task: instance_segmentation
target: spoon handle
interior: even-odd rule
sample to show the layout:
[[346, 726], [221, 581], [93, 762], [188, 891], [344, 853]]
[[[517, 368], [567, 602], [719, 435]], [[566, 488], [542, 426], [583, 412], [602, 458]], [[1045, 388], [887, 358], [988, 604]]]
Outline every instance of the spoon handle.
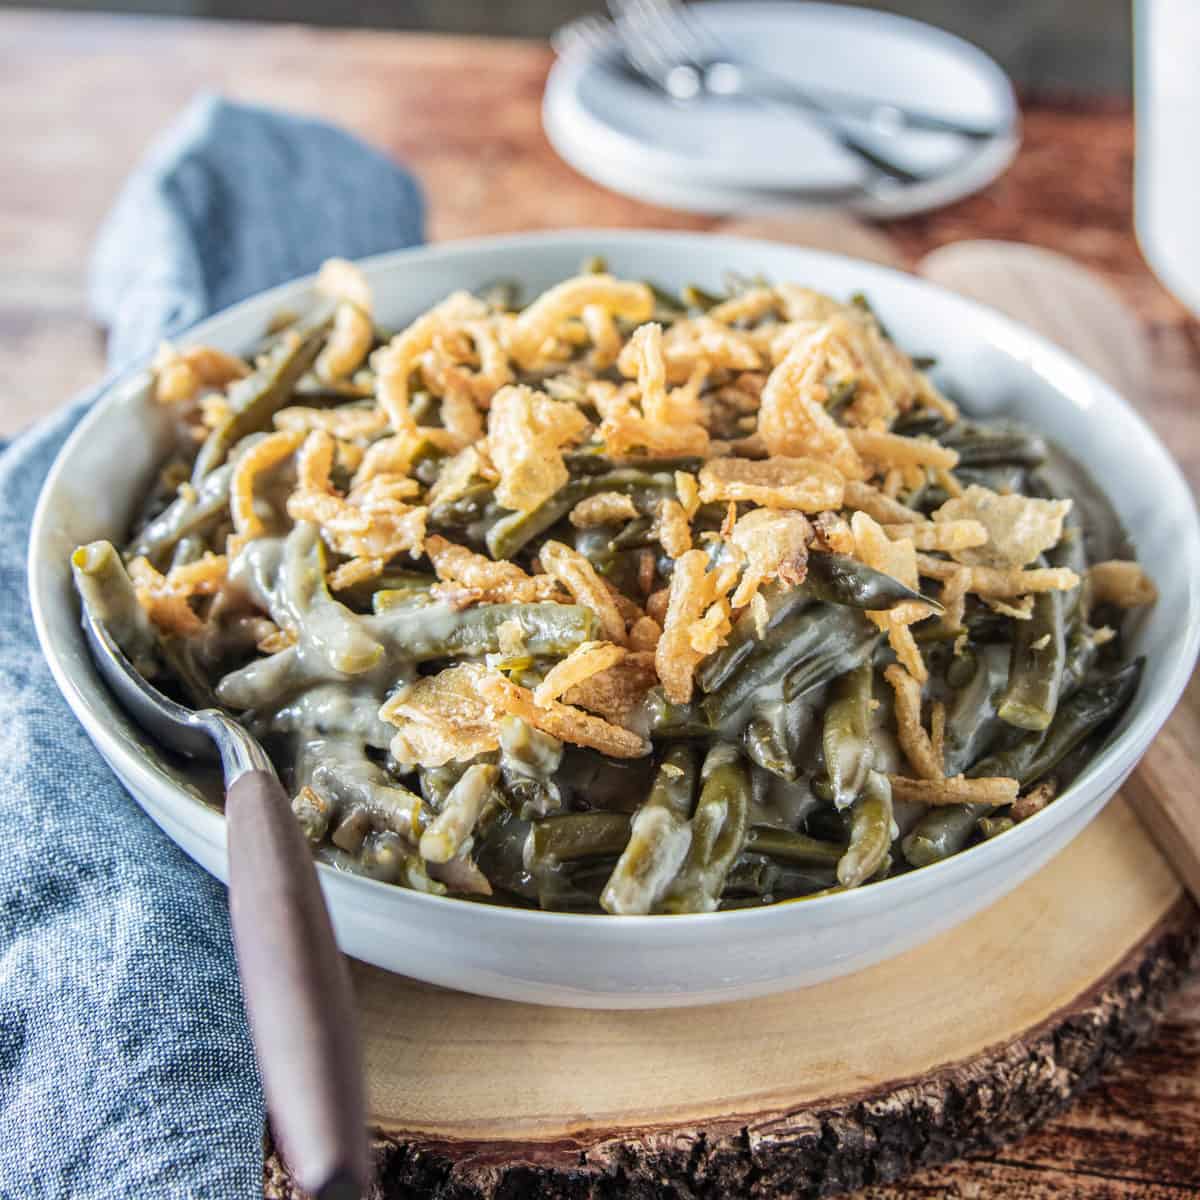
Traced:
[[244, 997], [273, 1128], [298, 1183], [320, 1200], [353, 1200], [365, 1189], [368, 1168], [365, 1105], [349, 974], [335, 941], [311, 856], [279, 780], [270, 771], [252, 770], [239, 775], [228, 788], [226, 803], [231, 923]]

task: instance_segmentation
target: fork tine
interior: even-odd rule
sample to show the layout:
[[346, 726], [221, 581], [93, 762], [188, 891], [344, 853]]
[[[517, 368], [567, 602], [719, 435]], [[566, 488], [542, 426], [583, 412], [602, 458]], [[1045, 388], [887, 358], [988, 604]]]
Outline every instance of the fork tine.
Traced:
[[702, 49], [701, 40], [696, 35], [693, 18], [684, 5], [676, 0], [631, 0], [643, 14], [648, 35], [655, 37], [662, 53], [676, 63], [683, 62], [698, 66]]
[[666, 53], [660, 39], [652, 34], [647, 27], [648, 21], [653, 21], [653, 14], [647, 12], [643, 0], [609, 0], [609, 8], [613, 15], [617, 32], [627, 57], [640, 70], [661, 81], [663, 77], [678, 60]]
[[560, 57], [576, 48], [593, 51], [606, 50], [611, 47], [616, 31], [611, 22], [599, 16], [588, 14], [575, 19], [555, 30], [550, 37], [550, 43], [553, 50]]

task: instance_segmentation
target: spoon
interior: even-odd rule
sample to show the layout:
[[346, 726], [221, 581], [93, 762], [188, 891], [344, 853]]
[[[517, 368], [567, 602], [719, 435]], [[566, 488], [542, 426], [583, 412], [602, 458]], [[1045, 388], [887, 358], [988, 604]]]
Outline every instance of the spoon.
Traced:
[[297, 1181], [317, 1200], [359, 1200], [368, 1175], [365, 1106], [352, 993], [345, 961], [338, 951], [310, 852], [269, 758], [256, 740], [235, 721], [215, 709], [192, 711], [174, 702], [140, 677], [103, 623], [85, 609], [83, 627], [100, 675], [135, 722], [165, 745], [191, 757], [220, 756], [225, 780], [230, 915], [241, 983], [272, 1124]]

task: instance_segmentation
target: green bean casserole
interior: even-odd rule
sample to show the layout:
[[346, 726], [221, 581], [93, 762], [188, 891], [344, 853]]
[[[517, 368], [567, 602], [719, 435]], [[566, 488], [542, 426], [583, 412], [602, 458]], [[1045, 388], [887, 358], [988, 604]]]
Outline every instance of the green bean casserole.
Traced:
[[246, 361], [208, 346], [160, 350], [152, 387], [178, 440], [122, 551], [103, 541], [79, 548], [72, 559], [80, 594], [142, 673], [190, 705], [227, 709], [264, 741], [293, 796], [294, 812], [320, 860], [391, 884], [501, 904], [620, 914], [711, 912], [842, 890], [930, 864], [1010, 829], [1048, 804], [1097, 749], [1135, 690], [1142, 665], [1122, 654], [1122, 612], [1155, 599], [1108, 504], [1070, 459], [1028, 428], [969, 419], [892, 340], [861, 296], [844, 303], [803, 287], [732, 278], [722, 296], [687, 287], [679, 297], [590, 265], [522, 307], [515, 284], [453, 294], [395, 335], [376, 326], [366, 278], [340, 259], [321, 269], [313, 313], [281, 314]]

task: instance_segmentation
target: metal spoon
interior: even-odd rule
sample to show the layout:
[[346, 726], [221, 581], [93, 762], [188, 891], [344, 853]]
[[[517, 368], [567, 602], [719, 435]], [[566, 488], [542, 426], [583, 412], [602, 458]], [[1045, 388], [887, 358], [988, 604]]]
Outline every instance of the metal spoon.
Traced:
[[368, 1171], [364, 1091], [349, 974], [336, 944], [311, 855], [271, 762], [258, 742], [231, 718], [214, 709], [190, 711], [159, 692], [135, 670], [104, 625], [85, 609], [83, 626], [96, 666], [125, 711], [161, 743], [190, 757], [220, 757], [225, 781], [230, 913], [240, 978], [272, 1124], [296, 1180], [318, 1200], [358, 1200], [365, 1189]]

